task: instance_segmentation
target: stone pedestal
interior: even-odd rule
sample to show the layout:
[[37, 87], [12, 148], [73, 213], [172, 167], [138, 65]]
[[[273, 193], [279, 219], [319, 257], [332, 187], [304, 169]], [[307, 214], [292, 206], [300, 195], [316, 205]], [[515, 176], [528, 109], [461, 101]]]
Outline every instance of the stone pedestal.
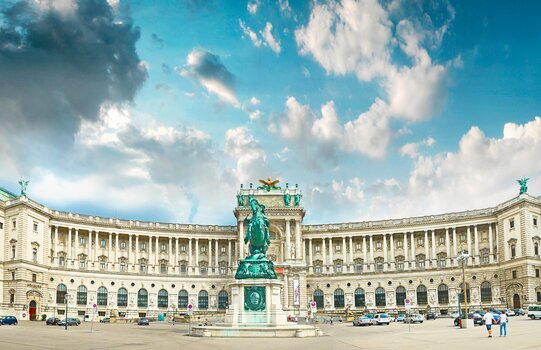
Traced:
[[461, 319], [461, 328], [466, 329], [468, 328], [473, 329], [475, 325], [473, 319]]

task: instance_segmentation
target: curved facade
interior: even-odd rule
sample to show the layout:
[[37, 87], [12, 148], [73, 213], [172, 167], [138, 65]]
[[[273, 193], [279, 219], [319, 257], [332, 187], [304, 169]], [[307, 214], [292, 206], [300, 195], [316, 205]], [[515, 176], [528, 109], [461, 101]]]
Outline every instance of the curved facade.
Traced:
[[246, 200], [252, 194], [265, 205], [270, 224], [271, 245], [267, 254], [275, 263], [279, 279], [284, 280], [283, 305], [293, 314], [306, 314], [309, 310], [309, 301], [316, 301], [319, 312], [343, 312], [348, 308], [353, 311], [398, 311], [404, 309], [404, 298], [410, 298], [414, 309], [430, 309], [445, 313], [458, 309], [458, 295], [462, 287], [462, 270], [455, 258], [460, 251], [470, 252], [466, 268], [467, 299], [475, 310], [485, 306], [521, 307], [541, 301], [539, 244], [540, 240], [541, 199], [524, 194], [491, 208], [453, 213], [378, 221], [316, 225], [303, 225], [304, 212], [298, 189], [274, 190], [253, 189], [240, 188], [234, 212], [237, 226], [195, 225], [124, 220], [71, 213], [50, 209], [24, 196], [19, 197], [0, 188], [0, 314], [13, 314], [21, 318], [64, 315], [67, 306], [69, 316], [91, 315], [95, 304], [99, 316], [112, 315], [123, 317], [155, 316], [160, 313], [183, 312], [191, 302], [196, 313], [223, 312], [229, 303], [229, 283], [233, 280], [238, 260], [247, 254], [243, 239], [245, 229], [243, 220], [251, 213]]

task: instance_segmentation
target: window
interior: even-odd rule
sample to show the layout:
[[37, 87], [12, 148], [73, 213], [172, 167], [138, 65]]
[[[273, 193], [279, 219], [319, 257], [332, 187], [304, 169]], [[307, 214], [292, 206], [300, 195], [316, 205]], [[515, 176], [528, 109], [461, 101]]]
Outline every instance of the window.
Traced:
[[225, 254], [226, 252], [226, 247], [225, 246], [221, 246], [220, 248], [220, 252], [221, 254]]
[[420, 247], [424, 247], [424, 239], [422, 238], [418, 238], [417, 241], [417, 246]]
[[162, 243], [161, 246], [161, 252], [166, 252], [167, 247], [166, 244]]
[[378, 287], [375, 292], [375, 295], [376, 307], [385, 307], [386, 305], [386, 301], [385, 292], [384, 288], [380, 287]]
[[80, 245], [86, 245], [86, 238], [84, 237], [80, 237], [79, 239]]
[[511, 258], [515, 258], [516, 256], [516, 248], [515, 244], [512, 244], [511, 247]]
[[107, 240], [106, 239], [102, 239], [100, 242], [100, 246], [103, 248], [105, 248], [107, 244]]
[[56, 299], [56, 303], [59, 304], [65, 304], [66, 300], [67, 289], [65, 285], [63, 284], [59, 284], [57, 287]]
[[203, 274], [207, 274], [208, 270], [208, 266], [207, 266], [206, 262], [200, 262], [200, 273]]
[[320, 265], [315, 265], [314, 268], [314, 273], [322, 273], [322, 266]]
[[491, 285], [488, 281], [484, 281], [481, 285], [481, 302], [486, 303], [492, 303], [492, 296]]
[[535, 294], [537, 294], [537, 302], [541, 302], [541, 291], [539, 291]]
[[105, 270], [106, 268], [106, 262], [102, 260], [101, 262], [100, 260], [100, 270]]
[[427, 290], [425, 286], [424, 285], [420, 285], [417, 289], [417, 304], [420, 305], [426, 305], [427, 303]]
[[534, 244], [534, 255], [539, 255], [539, 244], [540, 243], [536, 242]]
[[509, 226], [512, 231], [515, 227], [515, 223], [513, 218], [511, 219], [509, 219]]
[[36, 274], [32, 274], [32, 282], [37, 282], [37, 275]]
[[147, 267], [145, 263], [141, 263], [140, 268], [140, 272], [142, 273], [146, 273], [147, 271]]
[[423, 260], [418, 260], [417, 263], [417, 267], [421, 269], [424, 268], [425, 268], [425, 261]]
[[38, 256], [37, 257], [38, 252], [37, 248], [33, 248], [32, 253], [32, 258], [34, 262], [37, 262]]
[[11, 272], [12, 280], [15, 280], [15, 272]]
[[359, 263], [355, 265], [356, 272], [362, 273], [363, 271], [363, 267], [362, 263]]
[[138, 291], [137, 306], [141, 308], [146, 308], [148, 305], [148, 292], [145, 290], [147, 289], [141, 289]]
[[65, 264], [65, 258], [64, 256], [60, 256], [59, 259], [59, 264], [60, 266], [64, 266]]
[[318, 244], [314, 246], [316, 254], [317, 253], [321, 252], [321, 246]]
[[[317, 309], [323, 309], [324, 307], [324, 292], [318, 289], [314, 291], [313, 297], [313, 301], [315, 301], [317, 306]], [[364, 297], [364, 294], [363, 295]]]
[[16, 255], [16, 247], [14, 244], [12, 247], [12, 257], [10, 258], [15, 259]]
[[168, 293], [165, 289], [161, 289], [158, 293], [158, 307], [161, 308], [167, 308], [168, 306]]
[[220, 276], [221, 275], [226, 275], [227, 273], [227, 267], [223, 266], [222, 265], [219, 269]]
[[377, 241], [376, 244], [376, 248], [377, 250], [381, 250], [382, 248], [382, 243], [381, 241]]
[[178, 295], [178, 308], [185, 309], [187, 308], [188, 302], [188, 292], [185, 290], [181, 290]]
[[160, 264], [160, 273], [165, 274], [166, 274], [168, 269], [167, 270], [167, 265], [165, 264]]
[[538, 269], [534, 270], [536, 271], [536, 277], [540, 277], [540, 270]]
[[533, 218], [533, 226], [536, 227], [537, 227], [537, 218], [535, 215]]
[[126, 241], [121, 241], [119, 245], [120, 247], [120, 249], [126, 249], [127, 245]]
[[182, 252], [186, 252], [186, 244], [185, 246], [184, 244], [180, 246], [180, 251]]
[[404, 306], [405, 304], [406, 295], [406, 291], [405, 287], [401, 286], [400, 286], [396, 288], [396, 305], [399, 306]]
[[459, 238], [460, 240], [460, 242], [466, 242], [467, 238], [466, 240], [466, 235], [465, 233], [461, 233]]
[[397, 270], [403, 270], [404, 268], [404, 261], [397, 261], [396, 266]]
[[81, 269], [85, 269], [86, 263], [84, 259], [80, 259], [79, 262], [79, 268]]
[[87, 303], [87, 288], [83, 285], [82, 285], [78, 287], [77, 292], [77, 304], [80, 305], [86, 305]]
[[33, 230], [36, 234], [38, 230], [38, 224], [39, 223], [35, 222], [33, 224]]
[[361, 251], [361, 244], [360, 242], [356, 242], [355, 247], [356, 251], [359, 251], [357, 252]]
[[204, 290], [203, 290], [199, 292], [198, 297], [198, 309], [208, 309], [208, 292]]
[[0, 229], [3, 229], [3, 224], [4, 223], [0, 222]]
[[517, 272], [518, 271], [514, 270], [512, 272], [512, 279], [517, 279]]
[[448, 304], [449, 302], [448, 290], [448, 286], [444, 284], [440, 284], [438, 287], [438, 303], [441, 304]]
[[180, 272], [182, 273], [186, 273], [187, 271], [187, 265], [185, 264], [181, 264], [180, 267]]
[[13, 304], [15, 300], [15, 295], [14, 293], [10, 293], [10, 303]]
[[344, 291], [341, 289], [339, 288], [334, 291], [334, 307], [337, 308], [343, 308], [345, 303], [344, 302]]
[[128, 298], [128, 293], [127, 289], [123, 288], [121, 288], [118, 290], [117, 297], [117, 306], [121, 307], [125, 307], [127, 306]]
[[107, 305], [107, 297], [108, 293], [106, 288], [102, 286], [98, 288], [97, 297], [97, 305]]
[[341, 246], [340, 244], [336, 244], [335, 247], [335, 252], [340, 252], [341, 250]]
[[120, 271], [125, 272], [126, 270], [126, 264], [125, 262], [121, 262], [120, 265]]
[[397, 240], [396, 243], [397, 247], [399, 248], [403, 248], [403, 240]]
[[142, 251], [146, 251], [146, 246], [147, 248], [146, 242], [142, 242], [140, 245], [140, 250]]
[[203, 246], [200, 247], [200, 252], [202, 253], [206, 253], [207, 249], [206, 250], [207, 247], [203, 245]]
[[12, 231], [15, 231], [16, 229], [16, 220], [13, 220], [12, 223]]
[[228, 302], [228, 293], [224, 290], [223, 290], [219, 292], [218, 297], [218, 309], [226, 309], [229, 303]]

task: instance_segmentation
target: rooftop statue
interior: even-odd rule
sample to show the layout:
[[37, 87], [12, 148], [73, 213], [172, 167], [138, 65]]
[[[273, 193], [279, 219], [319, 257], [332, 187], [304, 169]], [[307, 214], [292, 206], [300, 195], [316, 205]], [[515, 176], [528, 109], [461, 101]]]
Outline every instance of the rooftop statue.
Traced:
[[523, 178], [519, 180], [516, 181], [520, 184], [520, 188], [519, 195], [520, 195], [524, 193], [527, 193], [527, 181], [530, 179], [528, 178]]
[[297, 192], [294, 197], [294, 205], [295, 207], [299, 207], [300, 205], [301, 196], [300, 192]]
[[271, 177], [268, 177], [267, 180], [264, 180], [260, 179], [259, 182], [262, 183], [262, 186], [259, 186], [258, 189], [262, 189], [268, 191], [268, 192], [271, 190], [282, 189], [278, 186], [275, 186], [281, 181], [277, 180], [271, 180]]
[[291, 196], [288, 192], [284, 193], [284, 201], [285, 207], [289, 207], [291, 202]]
[[26, 196], [26, 192], [27, 186], [29, 182], [29, 180], [24, 180], [22, 177], [18, 182], [21, 188], [21, 196]]

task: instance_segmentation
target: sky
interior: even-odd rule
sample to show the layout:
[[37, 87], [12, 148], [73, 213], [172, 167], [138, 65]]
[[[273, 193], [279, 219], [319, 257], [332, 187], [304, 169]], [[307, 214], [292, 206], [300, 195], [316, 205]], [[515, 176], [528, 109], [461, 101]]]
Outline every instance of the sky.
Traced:
[[269, 177], [302, 189], [306, 224], [349, 222], [427, 215], [491, 207], [519, 195], [518, 179], [529, 177], [528, 194], [541, 196], [541, 22], [537, 21], [541, 3], [534, 1], [380, 1], [376, 0], [310, 1], [232, 1], [0, 0], [0, 186], [17, 193], [19, 178], [29, 179], [28, 197], [53, 209], [99, 216], [165, 222], [234, 225], [235, 194], [241, 186]]

